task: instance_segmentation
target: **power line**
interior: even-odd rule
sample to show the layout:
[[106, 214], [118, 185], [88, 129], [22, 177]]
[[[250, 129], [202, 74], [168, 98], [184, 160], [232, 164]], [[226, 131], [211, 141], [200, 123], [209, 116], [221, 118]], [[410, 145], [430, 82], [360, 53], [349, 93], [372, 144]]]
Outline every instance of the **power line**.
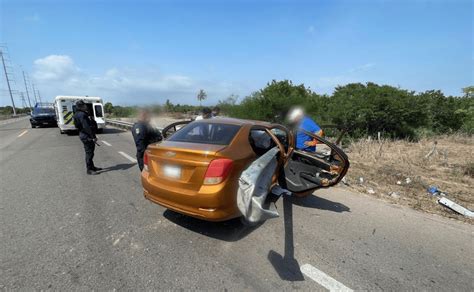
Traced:
[[10, 95], [13, 108], [13, 113], [15, 117], [16, 115], [16, 110], [14, 101], [12, 91], [10, 85], [10, 80], [8, 76], [9, 75], [6, 68], [4, 56], [3, 49], [0, 49], [0, 54], [2, 61], [3, 66], [6, 80], [9, 92]]
[[[36, 94], [35, 85], [36, 84], [32, 83], [33, 94], [34, 94], [36, 105], [38, 103], [38, 99]], [[41, 100], [40, 101], [41, 103]]]
[[29, 95], [27, 84], [25, 74], [24, 70], [23, 72], [22, 70], [24, 82], [26, 91], [27, 99], [28, 97], [28, 102], [30, 109], [32, 109]]

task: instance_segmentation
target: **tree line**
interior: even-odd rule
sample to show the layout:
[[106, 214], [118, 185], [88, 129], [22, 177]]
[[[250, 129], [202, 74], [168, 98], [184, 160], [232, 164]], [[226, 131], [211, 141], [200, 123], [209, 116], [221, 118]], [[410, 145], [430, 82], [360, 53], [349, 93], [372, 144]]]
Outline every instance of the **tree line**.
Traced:
[[[353, 83], [336, 87], [331, 95], [319, 94], [303, 84], [293, 84], [290, 80], [277, 81], [273, 80], [264, 87], [239, 101], [238, 96], [232, 95], [217, 102], [222, 114], [231, 117], [260, 120], [283, 123], [287, 111], [294, 105], [299, 105], [305, 108], [307, 114], [321, 125], [331, 124], [340, 129], [345, 129], [352, 138], [375, 136], [380, 132], [384, 137], [398, 139], [406, 139], [415, 140], [421, 137], [449, 133], [465, 133], [470, 135], [474, 134], [474, 86], [464, 88], [462, 96], [447, 96], [438, 90], [430, 90], [422, 92], [411, 91], [387, 85], [380, 85], [373, 83]], [[168, 100], [163, 104], [151, 106], [150, 110], [155, 113], [198, 113], [202, 108], [201, 106], [174, 104]], [[136, 107], [126, 107], [116, 106], [108, 102], [105, 106], [105, 111], [113, 116], [129, 116], [135, 113]], [[201, 89], [196, 97], [201, 102], [207, 94]]]
[[333, 124], [342, 129], [346, 129], [351, 137], [356, 138], [376, 135], [380, 131], [384, 137], [416, 140], [422, 136], [458, 132], [462, 132], [472, 135], [474, 131], [474, 86], [463, 89], [465, 95], [457, 97], [445, 96], [440, 90], [431, 90], [419, 93], [387, 85], [380, 85], [373, 83], [354, 83], [336, 87], [332, 95], [319, 95], [303, 84], [295, 85], [289, 80], [279, 81], [274, 80], [261, 89], [244, 98], [240, 103], [232, 96], [219, 102], [219, 106], [225, 114], [235, 117], [280, 122], [284, 122], [284, 117], [288, 109], [295, 105], [301, 105], [306, 109], [306, 113], [320, 124]]

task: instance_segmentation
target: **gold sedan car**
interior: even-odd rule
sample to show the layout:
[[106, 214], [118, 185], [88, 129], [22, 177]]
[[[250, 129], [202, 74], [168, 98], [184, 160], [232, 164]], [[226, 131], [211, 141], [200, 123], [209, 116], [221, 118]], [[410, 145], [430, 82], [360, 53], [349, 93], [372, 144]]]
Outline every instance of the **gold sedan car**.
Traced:
[[332, 186], [338, 183], [346, 173], [349, 166], [347, 156], [335, 145], [310, 133], [317, 141], [328, 146], [329, 154], [311, 154], [294, 149], [294, 135], [281, 125], [257, 121], [225, 118], [217, 118], [190, 122], [172, 134], [168, 133], [176, 129], [176, 125], [167, 126], [163, 132], [165, 140], [159, 143], [150, 145], [145, 153], [144, 160], [145, 167], [141, 175], [145, 198], [167, 208], [183, 214], [210, 221], [222, 221], [241, 216], [236, 202], [240, 176], [254, 161], [271, 149], [278, 147], [278, 168], [271, 174], [272, 180], [271, 185], [279, 184], [295, 195], [306, 195], [319, 188]]

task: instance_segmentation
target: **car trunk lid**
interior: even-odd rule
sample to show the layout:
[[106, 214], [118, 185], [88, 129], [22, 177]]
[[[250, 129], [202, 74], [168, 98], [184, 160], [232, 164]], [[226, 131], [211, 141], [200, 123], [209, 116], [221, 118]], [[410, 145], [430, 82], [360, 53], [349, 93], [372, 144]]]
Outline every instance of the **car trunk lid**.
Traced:
[[226, 145], [214, 145], [195, 143], [179, 142], [165, 141], [158, 144], [152, 145], [148, 147], [148, 162], [150, 177], [153, 180], [159, 180], [159, 183], [174, 189], [177, 188], [190, 191], [197, 191], [201, 186], [205, 176], [206, 171], [211, 161], [217, 157], [217, 153], [226, 147]]

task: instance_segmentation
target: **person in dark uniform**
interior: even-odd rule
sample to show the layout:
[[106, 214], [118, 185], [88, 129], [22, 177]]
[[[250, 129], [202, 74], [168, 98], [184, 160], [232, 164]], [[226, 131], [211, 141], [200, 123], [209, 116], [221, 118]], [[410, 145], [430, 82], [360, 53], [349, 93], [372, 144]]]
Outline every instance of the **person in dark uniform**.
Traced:
[[97, 170], [98, 171], [103, 169], [95, 166], [93, 160], [95, 147], [97, 139], [96, 135], [97, 129], [97, 124], [88, 112], [86, 104], [81, 100], [76, 103], [76, 112], [74, 115], [74, 120], [75, 126], [79, 131], [79, 137], [83, 144], [84, 145], [87, 174], [92, 175], [98, 174]]
[[140, 171], [142, 171], [144, 167], [143, 156], [144, 158], [144, 153], [148, 145], [161, 141], [163, 140], [161, 133], [150, 125], [150, 113], [146, 110], [140, 110], [137, 122], [132, 126], [132, 132], [136, 147], [137, 151], [136, 156], [138, 164]]

